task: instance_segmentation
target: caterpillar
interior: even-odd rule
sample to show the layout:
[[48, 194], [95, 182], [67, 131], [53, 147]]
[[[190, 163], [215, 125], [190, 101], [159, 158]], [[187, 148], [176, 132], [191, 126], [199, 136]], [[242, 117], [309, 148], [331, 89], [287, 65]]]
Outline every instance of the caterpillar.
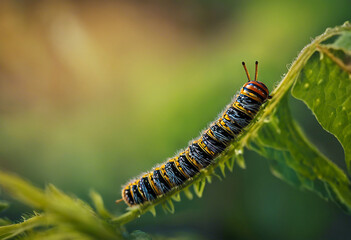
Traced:
[[247, 126], [254, 117], [264, 102], [271, 97], [268, 88], [261, 82], [257, 81], [258, 71], [258, 63], [256, 60], [255, 65], [255, 76], [254, 81], [251, 81], [249, 73], [244, 62], [242, 62], [248, 81], [244, 85], [236, 96], [231, 104], [229, 104], [219, 119], [210, 124], [210, 127], [202, 133], [198, 139], [194, 141], [183, 151], [163, 164], [156, 167], [152, 170], [139, 178], [128, 183], [122, 190], [122, 199], [116, 201], [117, 203], [123, 200], [130, 207], [151, 202], [171, 191], [172, 189], [177, 188], [214, 162], [215, 158], [226, 149], [229, 144], [234, 141], [237, 135], [242, 132], [243, 128]]

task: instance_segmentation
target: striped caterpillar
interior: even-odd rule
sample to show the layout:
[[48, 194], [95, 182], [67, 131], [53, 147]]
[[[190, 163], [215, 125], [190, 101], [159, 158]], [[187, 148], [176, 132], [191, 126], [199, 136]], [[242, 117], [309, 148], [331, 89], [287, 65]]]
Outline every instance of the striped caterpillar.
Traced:
[[122, 199], [115, 202], [124, 200], [127, 205], [133, 206], [151, 202], [171, 191], [196, 175], [203, 169], [212, 164], [217, 156], [224, 151], [229, 144], [234, 141], [237, 135], [247, 126], [257, 113], [260, 107], [270, 97], [268, 88], [261, 82], [257, 82], [258, 68], [258, 63], [256, 60], [255, 67], [255, 77], [254, 81], [250, 81], [250, 76], [244, 62], [242, 63], [248, 79], [248, 82], [244, 84], [239, 93], [217, 121], [213, 122], [210, 126], [198, 139], [194, 141], [181, 153], [137, 179], [130, 182], [122, 189]]

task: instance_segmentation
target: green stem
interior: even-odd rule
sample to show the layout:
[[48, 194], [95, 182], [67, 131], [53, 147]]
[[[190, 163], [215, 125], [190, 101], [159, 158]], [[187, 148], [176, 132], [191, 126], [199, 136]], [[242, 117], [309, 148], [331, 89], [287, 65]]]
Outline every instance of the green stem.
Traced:
[[18, 235], [30, 229], [32, 229], [36, 227], [45, 225], [47, 221], [46, 217], [43, 215], [38, 215], [33, 217], [32, 217], [20, 223], [3, 226], [0, 227], [0, 239], [5, 239], [3, 238], [9, 239]]

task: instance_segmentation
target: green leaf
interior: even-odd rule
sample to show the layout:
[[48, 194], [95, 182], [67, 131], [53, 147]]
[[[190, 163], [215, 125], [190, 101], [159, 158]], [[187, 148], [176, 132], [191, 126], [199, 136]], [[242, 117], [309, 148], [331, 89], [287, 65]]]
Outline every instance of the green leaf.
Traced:
[[33, 207], [38, 208], [39, 208], [46, 205], [44, 193], [44, 191], [29, 184], [25, 181], [15, 175], [11, 175], [1, 172], [0, 173], [0, 184], [4, 189], [9, 191], [13, 196], [22, 202]]
[[334, 42], [326, 45], [328, 48], [332, 48], [342, 50], [346, 52], [350, 55], [351, 51], [351, 31], [345, 31], [340, 34], [340, 35]]
[[252, 140], [250, 147], [268, 159], [274, 175], [300, 188], [310, 190], [315, 192], [323, 198], [327, 200], [331, 200], [335, 202], [346, 211], [351, 212], [351, 186], [349, 180], [342, 170], [324, 156], [314, 147], [310, 144], [297, 125], [292, 119], [288, 103], [288, 94], [281, 101], [275, 112], [270, 118], [270, 122], [266, 124], [259, 130], [257, 135]]
[[24, 221], [20, 223], [3, 226], [0, 226], [0, 238], [3, 239], [9, 239], [22, 233], [30, 229], [46, 224], [46, 217], [42, 215], [37, 215], [27, 219], [24, 219]]
[[103, 199], [102, 198], [100, 194], [93, 190], [90, 191], [90, 196], [93, 202], [97, 212], [102, 218], [111, 219], [112, 217], [112, 216], [106, 209], [104, 205]]
[[48, 186], [45, 192], [42, 190], [35, 187], [17, 176], [1, 172], [0, 173], [0, 185], [11, 194], [15, 198], [37, 209], [45, 211], [45, 215], [49, 225], [63, 226], [72, 230], [73, 229], [79, 233], [94, 237], [98, 239], [109, 239], [121, 237], [120, 232], [113, 229], [113, 226], [109, 225], [97, 216], [89, 205], [79, 199], [67, 195], [62, 192], [52, 185]]
[[[333, 201], [346, 211], [351, 213], [351, 188], [349, 180], [345, 173], [316, 149], [307, 139], [294, 121], [288, 106], [288, 92], [290, 85], [294, 83], [292, 91], [294, 96], [304, 101], [313, 112], [323, 128], [335, 135], [344, 147], [345, 153], [345, 160], [349, 169], [351, 160], [351, 86], [350, 76], [351, 70], [350, 66], [349, 45], [351, 41], [350, 34], [351, 26], [346, 22], [342, 27], [328, 30], [303, 50], [292, 66], [288, 73], [273, 94], [272, 104], [267, 106], [268, 110], [275, 108], [253, 136], [250, 146], [268, 159], [273, 174], [295, 186], [313, 191], [324, 199]], [[327, 45], [322, 42], [329, 42]]]
[[350, 23], [345, 23], [343, 26], [328, 30], [323, 34], [315, 39], [309, 46], [305, 47], [293, 64], [288, 73], [272, 94], [274, 98], [267, 105], [266, 112], [261, 115], [266, 120], [256, 123], [256, 133], [251, 135], [251, 141], [250, 146], [262, 155], [269, 159], [270, 166], [274, 175], [296, 186], [313, 191], [326, 200], [332, 200], [347, 212], [351, 212], [351, 189], [349, 180], [344, 172], [319, 152], [307, 139], [294, 121], [290, 113], [287, 98], [291, 86], [295, 84], [292, 91], [294, 96], [304, 101], [314, 113], [323, 127], [335, 135], [344, 147], [347, 165], [350, 166], [350, 134], [351, 124], [349, 115], [351, 88], [349, 58], [347, 44], [351, 27]]
[[[321, 45], [319, 48], [320, 52], [315, 52], [303, 68], [295, 84], [292, 92], [295, 97], [304, 101], [307, 105], [314, 113], [318, 121], [324, 129], [336, 136], [344, 148], [345, 154], [345, 159], [349, 172], [351, 172], [351, 84], [351, 65], [347, 65], [347, 61], [350, 64], [351, 56], [346, 54], [344, 51], [327, 48]], [[344, 36], [342, 42], [338, 42], [339, 38], [336, 42], [340, 49], [346, 44]], [[351, 38], [348, 38], [350, 45], [351, 43]], [[351, 36], [349, 31], [347, 36]]]

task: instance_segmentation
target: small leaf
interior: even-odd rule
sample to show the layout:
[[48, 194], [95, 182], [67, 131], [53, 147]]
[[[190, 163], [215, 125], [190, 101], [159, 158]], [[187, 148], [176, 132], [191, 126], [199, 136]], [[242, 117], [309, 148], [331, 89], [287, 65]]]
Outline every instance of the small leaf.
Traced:
[[232, 156], [234, 157], [232, 157], [225, 162], [230, 172], [233, 172], [233, 170], [235, 162], [235, 155]]
[[180, 202], [181, 200], [180, 193], [179, 192], [173, 195], [172, 196], [172, 200], [177, 201], [175, 202]]
[[155, 218], [156, 216], [156, 210], [154, 206], [150, 207], [148, 210]]
[[194, 184], [194, 191], [196, 195], [200, 198], [201, 198], [206, 184], [206, 181], [207, 180], [203, 179], [199, 181]]
[[14, 237], [26, 231], [34, 228], [40, 226], [45, 226], [46, 224], [46, 217], [42, 215], [36, 215], [28, 219], [24, 219], [24, 221], [20, 223], [3, 226], [0, 226], [0, 238], [3, 239], [9, 239]]
[[111, 219], [112, 217], [112, 216], [106, 209], [104, 205], [103, 199], [102, 198], [100, 194], [93, 190], [91, 190], [89, 195], [93, 202], [97, 212], [100, 216], [107, 219]]
[[[206, 179], [208, 183], [212, 183], [212, 176], [211, 175], [207, 175], [206, 178]], [[213, 173], [211, 174], [215, 175], [217, 174]]]
[[167, 199], [167, 201], [165, 201], [162, 205], [163, 208], [166, 213], [171, 213], [172, 215], [175, 211], [174, 205], [172, 201], [173, 200]]
[[33, 186], [29, 184], [25, 181], [18, 177], [14, 175], [7, 174], [2, 172], [0, 172], [0, 185], [12, 195], [17, 199], [33, 207], [38, 208], [45, 206], [47, 202], [46, 203], [44, 192], [40, 189]]
[[224, 162], [220, 162], [222, 163], [219, 163], [220, 170], [222, 174], [222, 175], [225, 179], [226, 176], [225, 174], [225, 170], [226, 166]]
[[189, 200], [192, 200], [193, 199], [193, 195], [190, 190], [188, 186], [187, 188], [184, 189], [184, 192], [186, 196]]
[[245, 161], [243, 155], [243, 150], [241, 149], [237, 149], [239, 150], [235, 150], [235, 155], [236, 161], [239, 167], [243, 169], [246, 169], [246, 166]]
[[[221, 182], [223, 180], [222, 177], [215, 172], [213, 172], [211, 177], [213, 176], [217, 177]], [[209, 180], [208, 183], [212, 183], [212, 177], [210, 182]], [[207, 179], [208, 181], [208, 178]]]

